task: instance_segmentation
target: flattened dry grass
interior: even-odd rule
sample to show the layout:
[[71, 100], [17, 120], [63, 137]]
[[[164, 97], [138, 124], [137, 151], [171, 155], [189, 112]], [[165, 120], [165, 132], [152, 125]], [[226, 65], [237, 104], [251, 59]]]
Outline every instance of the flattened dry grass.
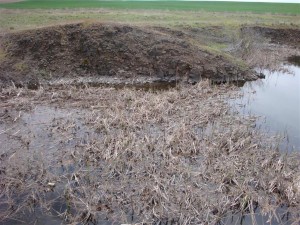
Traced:
[[149, 26], [176, 27], [180, 28], [185, 27], [197, 28], [202, 27], [223, 26], [230, 35], [232, 34], [232, 29], [236, 29], [242, 25], [270, 26], [274, 27], [293, 28], [299, 28], [300, 24], [299, 15], [278, 15], [266, 14], [217, 12], [219, 13], [202, 11], [200, 12], [172, 11], [150, 10], [142, 10], [92, 9], [61, 9], [51, 10], [43, 9], [26, 10], [0, 9], [0, 32], [9, 32], [27, 29], [33, 29], [48, 26], [69, 23], [74, 23], [86, 21], [92, 21], [93, 23], [102, 22], [118, 22], [127, 23], [133, 25]]
[[[228, 86], [211, 87], [207, 81], [194, 86], [182, 86], [162, 92], [146, 92], [142, 90], [103, 88], [88, 88], [81, 89], [70, 87], [58, 89], [42, 88], [37, 91], [31, 91], [24, 89], [3, 89], [1, 95], [2, 101], [1, 106], [5, 111], [6, 130], [0, 130], [3, 142], [10, 134], [19, 140], [28, 140], [29, 144], [18, 141], [6, 149], [1, 149], [0, 198], [6, 201], [0, 201], [0, 217], [3, 221], [8, 218], [18, 218], [19, 213], [38, 207], [49, 213], [53, 211], [55, 203], [62, 202], [64, 206], [58, 215], [70, 223], [75, 221], [99, 223], [104, 220], [115, 221], [119, 223], [132, 223], [155, 224], [159, 223], [182, 224], [216, 224], [230, 213], [249, 213], [254, 215], [257, 207], [271, 218], [283, 222], [276, 212], [277, 207], [285, 206], [289, 213], [289, 220], [296, 223], [299, 218], [300, 193], [299, 178], [300, 180], [299, 153], [285, 154], [278, 151], [279, 140], [273, 139], [253, 128], [254, 118], [243, 118], [231, 112], [225, 100], [236, 94], [236, 88]], [[38, 127], [52, 140], [60, 144], [51, 147], [53, 153], [50, 158], [45, 157], [51, 148], [42, 149], [30, 143], [35, 141], [26, 139], [30, 126], [24, 128], [20, 125], [32, 108], [42, 105], [52, 108], [64, 108], [76, 110], [76, 114], [61, 116], [46, 123], [41, 122]], [[17, 144], [25, 148], [16, 150]], [[78, 138], [77, 133], [85, 133]], [[55, 192], [55, 198], [50, 194]]]

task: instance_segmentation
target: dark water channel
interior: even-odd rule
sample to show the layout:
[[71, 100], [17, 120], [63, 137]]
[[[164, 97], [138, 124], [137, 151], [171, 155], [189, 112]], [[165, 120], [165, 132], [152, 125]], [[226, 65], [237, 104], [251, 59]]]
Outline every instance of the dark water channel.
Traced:
[[246, 82], [242, 88], [243, 96], [233, 101], [233, 106], [241, 113], [245, 115], [254, 115], [260, 117], [257, 121], [257, 126], [270, 133], [270, 135], [280, 135], [283, 139], [283, 143], [281, 146], [281, 151], [292, 150], [300, 151], [300, 66], [292, 65], [288, 65], [284, 65], [284, 71], [275, 71], [275, 72], [264, 70], [263, 72], [266, 76], [266, 78], [250, 82]]

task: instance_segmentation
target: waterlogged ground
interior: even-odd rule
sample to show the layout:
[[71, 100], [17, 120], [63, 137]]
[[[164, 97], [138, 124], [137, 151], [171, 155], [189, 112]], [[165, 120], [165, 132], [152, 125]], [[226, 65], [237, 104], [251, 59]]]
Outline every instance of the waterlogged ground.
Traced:
[[[0, 225], [46, 224], [51, 225], [68, 224], [248, 224], [264, 225], [299, 224], [300, 214], [299, 95], [299, 68], [289, 66], [294, 75], [279, 72], [269, 73], [265, 70], [266, 79], [246, 84], [241, 90], [236, 87], [226, 85], [214, 86], [205, 81], [195, 85], [184, 85], [168, 80], [163, 84], [149, 79], [122, 80], [115, 77], [63, 79], [54, 80], [48, 84], [41, 82], [41, 88], [34, 90], [10, 87], [0, 89]], [[299, 55], [298, 38], [299, 16], [231, 13], [139, 11], [132, 11], [102, 10], [0, 10], [0, 34], [51, 25], [83, 22], [83, 28], [94, 22], [121, 22], [144, 27], [149, 26], [161, 35], [181, 38], [218, 55], [227, 50], [237, 58], [243, 58], [250, 67], [266, 67], [270, 64], [277, 64], [290, 55]], [[52, 68], [62, 62], [62, 68], [67, 68], [62, 59], [48, 65]], [[26, 69], [23, 63], [15, 64], [16, 69]], [[220, 64], [215, 59], [207, 61], [214, 66]], [[70, 66], [79, 61], [77, 52]], [[16, 55], [20, 56], [24, 49], [22, 45]], [[171, 29], [159, 29], [154, 26], [163, 26]], [[299, 58], [292, 57], [291, 61], [299, 62]], [[5, 56], [0, 50], [0, 62]], [[40, 71], [42, 76], [48, 76], [44, 71]], [[149, 38], [145, 38], [145, 43], [149, 43]], [[37, 63], [45, 62], [38, 58]], [[45, 50], [39, 55], [44, 57]], [[29, 69], [37, 65], [33, 63]]]
[[[114, 224], [144, 222], [149, 225], [160, 221], [164, 224], [198, 224], [203, 222], [216, 223], [220, 221], [232, 221], [228, 214], [235, 214], [233, 221], [240, 221], [237, 217], [242, 213], [247, 215], [244, 221], [252, 221], [256, 217], [259, 224], [266, 224], [270, 216], [272, 224], [281, 223], [282, 211], [278, 212], [278, 220], [273, 214], [284, 204], [291, 206], [283, 209], [290, 212], [288, 219], [283, 222], [289, 225], [299, 217], [299, 154], [281, 155], [276, 149], [281, 139], [273, 138], [254, 128], [255, 120], [252, 116], [245, 118], [231, 112], [226, 100], [239, 94], [237, 87], [225, 86], [212, 86], [207, 82], [201, 82], [196, 85], [180, 86], [162, 91], [152, 91], [98, 87], [79, 87], [69, 86], [58, 88], [45, 87], [36, 91], [11, 88], [3, 89], [1, 94], [0, 135], [1, 148], [0, 199], [0, 210], [1, 224], [44, 224], [43, 220], [47, 220], [49, 224], [61, 224], [93, 222], [100, 224]], [[264, 212], [263, 218], [259, 212]]]
[[264, 70], [263, 72], [267, 78], [251, 82], [247, 82], [242, 88], [242, 97], [234, 101], [234, 105], [242, 114], [247, 115], [251, 114], [260, 117], [257, 121], [257, 126], [261, 127], [272, 135], [281, 135], [284, 139], [284, 144], [281, 145], [281, 150], [300, 150], [300, 67], [295, 65], [285, 65], [284, 70], [271, 72], [273, 71]]

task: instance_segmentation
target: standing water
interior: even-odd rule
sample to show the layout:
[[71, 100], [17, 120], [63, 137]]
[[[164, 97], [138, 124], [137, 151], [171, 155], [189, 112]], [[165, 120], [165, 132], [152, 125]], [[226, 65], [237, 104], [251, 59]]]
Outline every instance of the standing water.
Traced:
[[262, 72], [266, 75], [266, 78], [246, 83], [242, 88], [243, 95], [241, 98], [234, 100], [234, 104], [240, 113], [250, 115], [261, 116], [256, 125], [260, 126], [272, 135], [279, 134], [284, 138], [284, 145], [280, 145], [282, 150], [300, 150], [300, 67], [296, 65], [285, 65], [284, 68], [288, 71], [278, 71], [274, 72], [266, 70]]

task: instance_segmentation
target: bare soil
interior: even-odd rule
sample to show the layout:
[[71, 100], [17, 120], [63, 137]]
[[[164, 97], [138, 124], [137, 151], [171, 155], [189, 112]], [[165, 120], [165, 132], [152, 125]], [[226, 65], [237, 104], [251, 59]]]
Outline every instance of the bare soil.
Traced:
[[192, 44], [188, 41], [175, 35], [157, 30], [124, 25], [110, 24], [73, 24], [8, 34], [2, 39], [2, 50], [6, 57], [0, 61], [1, 74], [0, 79], [2, 83], [14, 82], [18, 84], [32, 79], [72, 77], [111, 76], [129, 78], [141, 76], [165, 78], [174, 78], [191, 82], [196, 82], [205, 78], [222, 81], [229, 80], [252, 80], [258, 78], [254, 73], [240, 67], [236, 63], [220, 54], [210, 52]]
[[[144, 28], [126, 25], [107, 23], [94, 24], [78, 23], [5, 34], [0, 39], [0, 85], [4, 86], [13, 83], [18, 87], [26, 85], [31, 88], [37, 88], [40, 83], [48, 83], [60, 79], [61, 84], [63, 80], [78, 79], [95, 80], [101, 78], [102, 83], [109, 83], [112, 77], [128, 83], [139, 78], [139, 83], [147, 83], [149, 79], [166, 81], [183, 80], [193, 84], [207, 78], [218, 82], [256, 80], [259, 76], [249, 69], [259, 66], [278, 65], [283, 59], [299, 54], [300, 30], [296, 29], [260, 27], [241, 27], [239, 39], [235, 40], [220, 27], [216, 26], [205, 28], [187, 28], [173, 29], [162, 27], [148, 27]], [[210, 51], [203, 47], [208, 43], [233, 45], [234, 51], [229, 53], [233, 56], [229, 58], [220, 52]], [[269, 54], [276, 55], [277, 59], [270, 58]], [[241, 59], [245, 65], [241, 68]]]
[[298, 29], [282, 28], [278, 28], [262, 27], [254, 26], [252, 27], [245, 27], [241, 28], [242, 33], [249, 33], [254, 32], [261, 35], [266, 38], [272, 43], [274, 44], [285, 45], [289, 45], [295, 47], [300, 47], [300, 30]]

